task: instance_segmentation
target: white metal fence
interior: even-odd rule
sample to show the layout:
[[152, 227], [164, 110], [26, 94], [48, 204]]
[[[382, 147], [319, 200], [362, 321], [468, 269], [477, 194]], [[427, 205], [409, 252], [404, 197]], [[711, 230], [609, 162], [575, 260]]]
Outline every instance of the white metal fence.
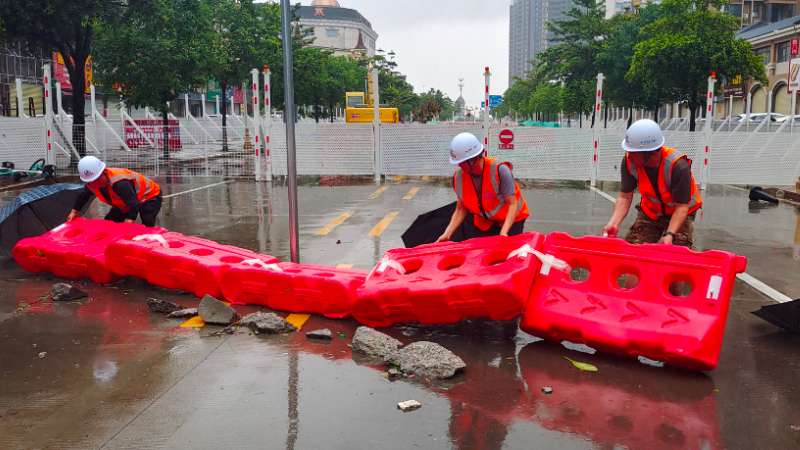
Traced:
[[[62, 173], [71, 172], [70, 163], [78, 153], [72, 144], [74, 132], [85, 133], [86, 153], [98, 155], [113, 165], [135, 168], [149, 174], [157, 174], [176, 169], [200, 176], [254, 177], [254, 152], [245, 117], [230, 117], [228, 123], [228, 147], [224, 152], [220, 117], [177, 118], [180, 125], [179, 148], [169, 150], [169, 159], [164, 156], [158, 130], [145, 126], [134, 127], [123, 118], [99, 121], [88, 119], [86, 126], [74, 128], [70, 119], [55, 117], [52, 130], [52, 160]], [[302, 121], [296, 126], [298, 171], [299, 175], [373, 175], [376, 170], [385, 175], [448, 176], [454, 171], [448, 162], [448, 144], [455, 134], [466, 131], [482, 136], [481, 124], [464, 123], [427, 125], [417, 124], [382, 125], [380, 146], [375, 145], [372, 125]], [[710, 183], [792, 185], [800, 174], [800, 129], [798, 133], [714, 132], [710, 137]], [[568, 180], [590, 180], [593, 162], [593, 130], [570, 128], [510, 127], [515, 136], [513, 150], [497, 150], [499, 125], [490, 129], [490, 153], [514, 164], [516, 177], [528, 179]], [[47, 155], [46, 119], [0, 119], [0, 160], [14, 162], [20, 169]], [[620, 147], [624, 134], [623, 126], [598, 130], [598, 180], [618, 180], [623, 151]], [[696, 177], [701, 181], [706, 136], [703, 132], [666, 131], [667, 143], [690, 156]], [[273, 119], [268, 129], [273, 175], [286, 175], [286, 151], [284, 122]], [[382, 153], [383, 168], [375, 168], [376, 150]]]

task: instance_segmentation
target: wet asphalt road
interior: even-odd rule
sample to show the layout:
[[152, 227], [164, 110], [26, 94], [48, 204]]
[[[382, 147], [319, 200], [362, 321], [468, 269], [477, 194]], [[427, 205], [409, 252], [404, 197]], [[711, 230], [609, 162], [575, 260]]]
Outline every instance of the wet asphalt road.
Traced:
[[[788, 449], [800, 447], [800, 337], [783, 333], [749, 313], [771, 301], [741, 281], [737, 281], [718, 370], [702, 374], [645, 366], [634, 361], [576, 352], [517, 332], [514, 324], [472, 322], [446, 327], [395, 327], [387, 331], [406, 343], [424, 339], [440, 342], [466, 360], [467, 370], [450, 382], [430, 385], [411, 380], [388, 381], [381, 366], [354, 356], [347, 345], [357, 324], [312, 317], [302, 329], [331, 328], [336, 336], [331, 343], [310, 342], [300, 333], [277, 337], [257, 337], [244, 334], [212, 336], [213, 328], [185, 329], [178, 322], [148, 313], [143, 299], [153, 296], [193, 306], [197, 299], [128, 279], [110, 286], [83, 285], [92, 297], [89, 301], [56, 305], [44, 298], [55, 279], [25, 274], [12, 263], [5, 263], [0, 280], [0, 449], [76, 448], [273, 449], [473, 448]], [[301, 256], [304, 262], [370, 268], [386, 249], [403, 245], [399, 236], [417, 215], [453, 200], [448, 183], [394, 180], [378, 192], [374, 185], [300, 186]], [[170, 229], [252, 249], [288, 259], [286, 187], [235, 181], [184, 194], [179, 193], [222, 180], [187, 176], [160, 179], [166, 194], [180, 194], [165, 200], [160, 224]], [[734, 251], [749, 257], [748, 273], [793, 298], [800, 297], [800, 261], [793, 258], [800, 219], [791, 206], [757, 208], [748, 204], [746, 191], [720, 186], [707, 191], [704, 213], [697, 221], [696, 246]], [[611, 213], [611, 203], [582, 184], [538, 183], [524, 190], [533, 214], [527, 229], [596, 235]], [[573, 368], [563, 356], [595, 364], [600, 372], [587, 374]], [[424, 403], [420, 410], [401, 414], [395, 403], [412, 398]], [[344, 213], [348, 218], [322, 237], [319, 230]], [[373, 228], [393, 212], [399, 213], [381, 231]], [[551, 395], [541, 393], [543, 385], [554, 388]], [[599, 186], [613, 195], [615, 185]]]

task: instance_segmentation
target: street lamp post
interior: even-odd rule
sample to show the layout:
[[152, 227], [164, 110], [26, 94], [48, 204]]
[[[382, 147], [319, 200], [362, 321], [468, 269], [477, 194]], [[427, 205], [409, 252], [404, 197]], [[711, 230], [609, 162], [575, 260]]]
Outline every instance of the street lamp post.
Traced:
[[291, 258], [293, 262], [299, 262], [299, 245], [298, 234], [299, 230], [298, 219], [297, 190], [296, 149], [295, 132], [295, 114], [293, 72], [293, 55], [291, 35], [290, 8], [290, 0], [281, 0], [282, 34], [283, 41], [284, 69], [285, 118], [287, 150], [287, 176], [289, 199], [289, 233]]

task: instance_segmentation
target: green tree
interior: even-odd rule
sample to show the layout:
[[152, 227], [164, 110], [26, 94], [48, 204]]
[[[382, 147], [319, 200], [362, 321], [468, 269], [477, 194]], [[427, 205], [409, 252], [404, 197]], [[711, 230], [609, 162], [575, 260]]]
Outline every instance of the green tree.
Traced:
[[227, 94], [229, 86], [237, 86], [244, 80], [250, 80], [250, 71], [254, 68], [260, 68], [269, 61], [281, 58], [280, 25], [279, 9], [277, 4], [255, 4], [253, 0], [209, 0], [213, 23], [212, 39], [207, 48], [205, 60], [208, 66], [208, 71], [220, 84], [220, 89], [223, 97], [220, 103], [220, 113], [222, 117], [223, 151], [228, 151], [227, 126], [228, 105]]
[[[107, 0], [72, 0], [68, 1], [56, 0], [0, 0], [0, 18], [4, 25], [7, 36], [26, 44], [31, 48], [60, 52], [63, 57], [73, 91], [71, 98], [71, 105], [73, 116], [73, 146], [82, 157], [86, 150], [84, 129], [85, 123], [85, 98], [83, 94], [86, 78], [84, 69], [87, 61], [93, 50], [94, 37], [94, 26], [104, 21], [118, 18], [126, 9], [126, 5], [136, 5], [146, 0], [113, 1]], [[51, 109], [52, 104], [46, 106]]]
[[98, 76], [106, 86], [117, 86], [120, 93], [129, 105], [139, 107], [150, 106], [161, 113], [164, 127], [163, 145], [164, 157], [168, 157], [168, 102], [175, 100], [179, 94], [204, 83], [207, 79], [206, 53], [209, 42], [213, 41], [212, 9], [210, 3], [194, 0], [150, 0], [147, 5], [131, 6], [121, 18], [97, 25], [96, 59]]
[[563, 98], [562, 87], [558, 83], [542, 83], [533, 91], [529, 101], [531, 110], [539, 114], [543, 120], [552, 121], [563, 108], [562, 96]]
[[648, 37], [636, 45], [627, 78], [630, 82], [639, 84], [646, 90], [664, 90], [667, 94], [666, 101], [687, 101], [690, 112], [690, 130], [694, 132], [696, 111], [705, 101], [706, 79], [712, 71], [729, 79], [739, 75], [746, 79], [766, 80], [764, 65], [754, 53], [749, 43], [734, 36], [739, 28], [739, 23], [732, 15], [718, 11], [723, 3], [719, 0], [664, 0], [661, 6], [663, 13], [659, 19], [646, 26], [642, 31]]

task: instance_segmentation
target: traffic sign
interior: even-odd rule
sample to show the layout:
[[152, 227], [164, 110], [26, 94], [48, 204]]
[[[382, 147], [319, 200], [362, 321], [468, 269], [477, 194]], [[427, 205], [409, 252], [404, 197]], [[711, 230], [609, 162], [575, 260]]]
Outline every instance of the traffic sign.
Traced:
[[[490, 109], [496, 108], [497, 107], [502, 103], [503, 97], [502, 95], [490, 95], [489, 98]], [[481, 108], [485, 108], [485, 101], [481, 101]]]
[[513, 150], [514, 148], [513, 139], [514, 141], [514, 134], [512, 130], [508, 129], [504, 129], [498, 134], [499, 142], [499, 149], [506, 150]]

